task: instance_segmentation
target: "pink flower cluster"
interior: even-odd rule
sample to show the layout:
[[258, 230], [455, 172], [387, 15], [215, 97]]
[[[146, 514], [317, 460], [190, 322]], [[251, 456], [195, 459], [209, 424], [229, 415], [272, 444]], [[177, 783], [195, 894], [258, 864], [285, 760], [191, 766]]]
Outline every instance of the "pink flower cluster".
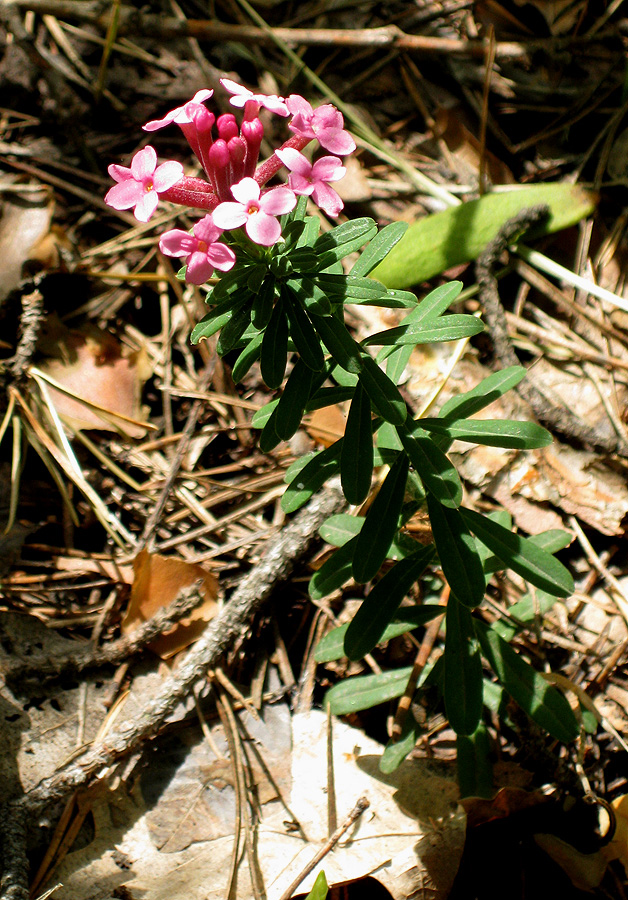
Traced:
[[[148, 145], [133, 156], [130, 167], [110, 165], [108, 171], [117, 183], [106, 193], [105, 202], [117, 210], [132, 208], [137, 219], [145, 223], [154, 212], [160, 198], [205, 211], [206, 215], [195, 225], [191, 234], [178, 229], [166, 232], [160, 239], [160, 250], [167, 255], [186, 258], [188, 283], [202, 284], [215, 270], [227, 271], [235, 264], [235, 253], [218, 240], [223, 231], [244, 227], [249, 239], [262, 246], [272, 246], [280, 238], [281, 230], [277, 217], [293, 210], [299, 196], [310, 196], [328, 215], [336, 217], [343, 208], [342, 200], [330, 184], [342, 178], [346, 171], [337, 156], [324, 156], [312, 164], [300, 151], [314, 139], [331, 153], [343, 156], [353, 152], [356, 143], [344, 127], [342, 114], [332, 105], [324, 105], [315, 110], [302, 96], [292, 95], [285, 99], [275, 95], [257, 94], [226, 78], [220, 82], [231, 95], [230, 104], [244, 111], [240, 127], [232, 113], [216, 117], [203, 105], [214, 93], [210, 90], [201, 90], [187, 103], [144, 125], [144, 131], [153, 132], [173, 123], [179, 126], [202, 167], [207, 180], [185, 176], [180, 162], [168, 161], [157, 167], [156, 151]], [[264, 130], [259, 114], [261, 107], [283, 117], [291, 117], [288, 126], [293, 135], [270, 158], [258, 165]], [[283, 165], [289, 170], [288, 185], [261, 190]]]

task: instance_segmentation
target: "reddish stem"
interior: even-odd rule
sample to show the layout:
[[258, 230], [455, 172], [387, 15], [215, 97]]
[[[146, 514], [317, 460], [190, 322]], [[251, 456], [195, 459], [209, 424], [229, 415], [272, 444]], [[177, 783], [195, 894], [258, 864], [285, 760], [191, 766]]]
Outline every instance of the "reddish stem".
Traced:
[[[271, 157], [259, 165], [254, 176], [255, 180], [261, 187], [269, 181], [271, 177], [277, 173], [282, 168], [283, 164], [274, 153]], [[301, 150], [313, 139], [296, 134], [286, 141], [279, 149], [282, 150], [292, 148]]]
[[211, 211], [218, 205], [219, 201], [208, 182], [201, 179], [185, 176], [178, 183], [166, 191], [160, 193], [160, 198], [184, 206]]

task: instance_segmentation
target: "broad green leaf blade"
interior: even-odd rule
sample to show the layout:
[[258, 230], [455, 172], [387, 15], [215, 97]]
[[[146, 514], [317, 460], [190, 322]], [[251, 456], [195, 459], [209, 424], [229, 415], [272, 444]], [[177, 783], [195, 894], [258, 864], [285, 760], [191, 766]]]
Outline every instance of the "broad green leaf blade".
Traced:
[[404, 222], [393, 222], [381, 230], [369, 243], [351, 269], [351, 275], [366, 276], [386, 257], [393, 247], [403, 236], [409, 226]]
[[270, 321], [264, 333], [261, 355], [261, 372], [263, 380], [268, 387], [275, 389], [280, 387], [284, 376], [287, 360], [288, 324], [284, 310], [284, 305], [280, 297], [273, 309]]
[[345, 639], [345, 653], [350, 660], [359, 660], [369, 653], [382, 639], [386, 629], [396, 614], [401, 603], [413, 585], [419, 578], [433, 557], [435, 550], [433, 544], [422, 548], [414, 555], [401, 560], [381, 578], [360, 606], [349, 625]]
[[333, 715], [345, 715], [372, 707], [403, 695], [412, 671], [412, 667], [405, 667], [396, 670], [379, 674], [349, 678], [331, 688], [325, 696], [324, 705], [330, 708]]
[[[443, 614], [443, 608], [435, 604], [426, 604], [421, 606], [401, 608], [395, 616], [395, 620], [388, 625], [381, 636], [379, 643], [384, 643], [392, 639], [424, 625]], [[324, 636], [315, 649], [314, 658], [319, 663], [331, 662], [346, 656], [344, 643], [346, 633], [351, 623], [346, 623], [333, 629]]]
[[450, 398], [443, 406], [440, 411], [440, 419], [454, 418], [459, 419], [469, 417], [492, 403], [521, 382], [526, 374], [525, 368], [518, 366], [511, 366], [489, 375], [472, 389], [462, 394], [458, 394]]
[[324, 368], [324, 356], [318, 337], [310, 320], [301, 305], [298, 298], [290, 290], [286, 289], [284, 294], [286, 302], [286, 310], [290, 327], [290, 335], [303, 362], [311, 369], [318, 372]]
[[352, 577], [352, 564], [357, 542], [357, 536], [336, 551], [310, 579], [309, 590], [310, 597], [315, 600], [320, 600], [341, 587]]
[[566, 698], [558, 689], [551, 685], [505, 641], [491, 629], [478, 620], [474, 620], [475, 629], [484, 655], [503, 686], [510, 695], [531, 718], [554, 738], [566, 743], [576, 739], [579, 733], [578, 722]]
[[569, 597], [575, 588], [571, 574], [559, 561], [532, 541], [510, 531], [477, 512], [466, 508], [461, 508], [461, 513], [470, 530], [509, 568], [537, 587], [559, 597]]
[[449, 599], [446, 616], [446, 635], [444, 655], [445, 662], [444, 681], [444, 698], [446, 713], [450, 723], [456, 734], [470, 735], [474, 733], [480, 721], [483, 703], [482, 665], [479, 644], [474, 630], [473, 619], [468, 608], [464, 606], [454, 596]]
[[289, 513], [294, 512], [310, 499], [313, 494], [322, 487], [325, 482], [339, 471], [342, 439], [317, 454], [307, 462], [290, 483], [289, 487], [284, 494], [281, 501], [281, 506], [284, 512]]
[[467, 607], [473, 608], [481, 604], [485, 591], [485, 579], [482, 564], [473, 538], [469, 532], [459, 510], [445, 507], [428, 493], [427, 500], [430, 522], [442, 569], [449, 585], [456, 598]]
[[355, 390], [346, 423], [340, 465], [342, 490], [347, 501], [353, 505], [360, 505], [367, 496], [371, 486], [373, 470], [373, 442], [371, 406], [368, 396], [364, 390], [360, 381]]
[[394, 425], [400, 425], [404, 423], [407, 417], [407, 407], [404, 399], [396, 386], [371, 357], [365, 356], [362, 362], [362, 370], [360, 374], [360, 382], [368, 395], [375, 412], [384, 419]]
[[373, 272], [374, 277], [390, 288], [406, 288], [430, 279], [457, 265], [476, 259], [505, 223], [521, 210], [537, 204], [549, 205], [550, 213], [548, 219], [538, 227], [528, 233], [532, 236], [551, 233], [573, 225], [595, 209], [595, 195], [576, 185], [553, 183], [531, 186], [498, 193], [490, 193], [479, 198], [426, 217], [412, 224], [402, 239]]
[[266, 404], [254, 413], [251, 423], [254, 428], [263, 428], [266, 423], [270, 418], [279, 401], [278, 398]]
[[332, 405], [345, 402], [353, 397], [354, 387], [338, 387], [322, 388], [315, 393], [310, 399], [305, 410], [309, 412]]
[[353, 339], [343, 323], [334, 316], [312, 316], [312, 323], [318, 334], [337, 364], [348, 372], [354, 374], [359, 374], [362, 368], [362, 357], [360, 347]]
[[193, 345], [199, 344], [200, 340], [209, 338], [215, 334], [229, 322], [233, 315], [233, 308], [218, 315], [212, 312], [205, 316], [194, 328], [191, 334], [190, 340]]
[[417, 424], [413, 423], [411, 429], [407, 427], [398, 429], [398, 434], [414, 468], [420, 477], [426, 489], [442, 504], [451, 508], [457, 508], [462, 501], [462, 486], [456, 468], [428, 434]]
[[493, 785], [492, 767], [490, 757], [490, 745], [488, 733], [485, 724], [481, 723], [472, 735], [459, 734], [456, 738], [458, 779], [461, 798], [472, 797], [493, 798], [495, 791]]
[[[382, 352], [388, 352], [386, 359], [386, 373], [389, 379], [395, 384], [399, 384], [414, 350], [413, 345], [407, 345], [392, 349], [392, 351], [379, 351]], [[378, 355], [378, 362], [382, 361]]]
[[370, 336], [362, 342], [364, 346], [371, 345], [385, 346], [390, 345], [416, 345], [424, 343], [454, 341], [481, 333], [484, 329], [483, 323], [476, 317], [464, 314], [448, 314], [437, 319], [428, 321], [423, 324], [404, 324]]
[[264, 453], [269, 453], [282, 441], [276, 430], [277, 424], [277, 408], [275, 408], [264, 426], [258, 439], [259, 448]]
[[322, 871], [318, 874], [312, 889], [304, 900], [326, 900], [328, 893], [328, 885], [324, 871]]
[[311, 392], [314, 376], [312, 369], [307, 366], [303, 360], [299, 359], [294, 366], [288, 378], [274, 414], [275, 422], [275, 432], [281, 440], [287, 440], [295, 434], [299, 427]]
[[551, 435], [546, 429], [534, 422], [526, 421], [495, 419], [459, 419], [426, 418], [421, 420], [422, 427], [427, 431], [446, 437], [449, 441], [458, 440], [489, 446], [517, 449], [536, 449], [550, 445], [553, 440]]
[[364, 518], [360, 516], [353, 516], [347, 513], [336, 514], [327, 519], [319, 529], [319, 533], [322, 539], [333, 546], [340, 547], [358, 534], [362, 527], [364, 522]]
[[404, 453], [400, 453], [387, 475], [367, 514], [364, 524], [357, 539], [357, 544], [353, 564], [353, 576], [357, 583], [364, 583], [370, 580], [376, 575], [385, 559], [397, 529], [399, 517], [403, 503], [408, 472], [408, 460]]

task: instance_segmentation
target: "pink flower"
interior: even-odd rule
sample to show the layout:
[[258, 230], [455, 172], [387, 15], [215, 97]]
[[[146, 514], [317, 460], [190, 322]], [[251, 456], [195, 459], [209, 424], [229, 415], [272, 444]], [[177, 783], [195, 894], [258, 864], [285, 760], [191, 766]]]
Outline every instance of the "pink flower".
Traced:
[[191, 115], [195, 108], [213, 95], [213, 90], [208, 89], [204, 89], [197, 92], [189, 102], [168, 112], [162, 119], [150, 121], [143, 126], [143, 129], [150, 132], [155, 131], [173, 122], [180, 125], [185, 124], [189, 124], [193, 121]]
[[208, 214], [194, 225], [192, 235], [180, 229], [174, 229], [166, 232], [160, 237], [159, 248], [163, 254], [173, 257], [186, 256], [186, 282], [201, 285], [210, 278], [214, 270], [227, 271], [233, 267], [236, 257], [232, 249], [217, 240], [222, 232], [213, 222], [212, 215]]
[[272, 246], [281, 235], [281, 227], [275, 216], [284, 214], [292, 210], [296, 204], [296, 196], [288, 187], [277, 187], [260, 196], [260, 187], [252, 177], [246, 177], [231, 187], [231, 191], [237, 202], [225, 202], [216, 207], [213, 214], [215, 224], [222, 229], [233, 229], [244, 225], [248, 235], [254, 242], [263, 246]]
[[252, 101], [274, 113], [285, 117], [289, 115], [288, 107], [284, 98], [274, 95], [255, 94], [245, 87], [227, 78], [224, 78], [219, 81], [227, 91], [233, 95], [230, 99], [231, 104], [237, 107], [244, 107], [248, 101]]
[[288, 128], [296, 134], [311, 139], [317, 139], [322, 147], [333, 153], [341, 155], [347, 155], [356, 149], [355, 142], [349, 133], [343, 129], [344, 123], [342, 114], [332, 104], [326, 104], [314, 110], [307, 100], [299, 95], [291, 95], [285, 102], [293, 118]]
[[164, 193], [183, 178], [183, 166], [177, 161], [168, 161], [157, 168], [157, 156], [153, 147], [147, 146], [133, 156], [130, 168], [114, 164], [108, 167], [108, 172], [117, 183], [108, 192], [105, 197], [105, 203], [119, 210], [134, 208], [134, 215], [140, 222], [147, 222], [157, 207], [159, 193]]
[[301, 153], [293, 148], [275, 151], [275, 155], [283, 162], [290, 172], [288, 183], [290, 188], [298, 195], [312, 196], [317, 205], [329, 215], [335, 217], [340, 213], [344, 204], [337, 192], [330, 187], [328, 183], [337, 181], [345, 175], [346, 170], [338, 158], [331, 156], [322, 157], [313, 164]]

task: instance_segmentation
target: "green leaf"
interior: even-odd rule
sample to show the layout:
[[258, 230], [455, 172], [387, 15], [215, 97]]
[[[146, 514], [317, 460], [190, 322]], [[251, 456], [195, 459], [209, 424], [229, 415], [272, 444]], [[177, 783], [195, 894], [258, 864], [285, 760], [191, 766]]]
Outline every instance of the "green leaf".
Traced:
[[304, 900], [326, 900], [328, 893], [328, 885], [324, 871], [322, 871], [318, 874], [312, 889]]
[[274, 413], [276, 433], [281, 440], [288, 440], [299, 428], [312, 388], [314, 374], [302, 359], [298, 359], [288, 378], [278, 404]]
[[477, 512], [466, 508], [461, 508], [461, 513], [470, 529], [505, 565], [539, 588], [559, 597], [569, 597], [575, 589], [572, 577], [567, 569], [555, 558], [532, 541], [510, 531]]
[[313, 316], [312, 323], [321, 339], [331, 354], [335, 362], [349, 373], [359, 374], [362, 368], [362, 357], [359, 345], [353, 339], [342, 322], [334, 316]]
[[517, 449], [535, 449], [550, 445], [553, 440], [551, 434], [544, 428], [534, 422], [498, 419], [461, 419], [423, 418], [421, 422], [422, 427], [427, 431], [446, 437], [449, 441], [458, 440], [484, 445]]
[[412, 667], [405, 667], [388, 672], [372, 675], [349, 678], [331, 688], [325, 695], [324, 705], [330, 708], [332, 715], [345, 715], [369, 708], [403, 695], [407, 686], [408, 680], [412, 672]]
[[354, 392], [354, 387], [331, 387], [329, 388], [320, 388], [310, 399], [306, 407], [306, 411], [309, 412], [332, 405], [345, 402], [352, 399]]
[[272, 275], [268, 275], [264, 280], [261, 287], [254, 300], [252, 305], [251, 316], [251, 320], [254, 326], [261, 330], [266, 328], [271, 318], [275, 297], [275, 279]]
[[457, 734], [469, 735], [474, 733], [480, 721], [483, 703], [482, 663], [479, 644], [474, 630], [473, 619], [468, 608], [457, 601], [455, 596], [449, 598], [446, 616], [446, 635], [444, 655], [444, 698], [446, 713], [452, 727]]
[[307, 461], [303, 468], [295, 474], [281, 500], [281, 506], [284, 512], [289, 513], [294, 512], [310, 499], [313, 494], [331, 477], [339, 472], [342, 443], [342, 438]]
[[379, 581], [360, 606], [349, 625], [345, 640], [345, 652], [350, 660], [360, 660], [367, 654], [382, 640], [387, 627], [391, 622], [403, 600], [433, 558], [435, 550], [434, 545], [427, 545], [413, 555], [397, 562]]
[[277, 408], [275, 408], [267, 422], [266, 422], [258, 439], [259, 448], [264, 453], [269, 453], [282, 441], [276, 430], [277, 422]]
[[533, 594], [527, 594], [520, 600], [508, 608], [508, 618], [503, 618], [492, 625], [493, 630], [506, 641], [511, 641], [519, 630], [535, 620], [537, 616], [542, 617], [558, 602], [558, 598], [544, 591], [538, 590]]
[[387, 289], [375, 280], [365, 277], [358, 277], [354, 275], [339, 275], [320, 273], [316, 279], [318, 285], [325, 295], [330, 296], [336, 303], [353, 302], [357, 303], [380, 300], [387, 295]]
[[371, 405], [368, 396], [359, 381], [354, 393], [346, 423], [340, 465], [342, 490], [348, 502], [353, 505], [359, 505], [364, 501], [370, 490], [373, 470], [373, 443]]
[[471, 416], [502, 396], [511, 389], [517, 386], [526, 375], [526, 369], [520, 366], [511, 366], [491, 374], [485, 378], [472, 389], [464, 393], [453, 396], [444, 404], [440, 411], [440, 419], [453, 418], [459, 419]]
[[458, 780], [461, 798], [472, 797], [492, 798], [494, 794], [492, 767], [490, 759], [490, 744], [487, 730], [484, 723], [480, 723], [473, 735], [458, 734], [456, 743], [457, 755]]
[[396, 386], [371, 357], [365, 356], [362, 361], [362, 370], [360, 374], [360, 383], [368, 395], [376, 413], [391, 424], [400, 425], [404, 423], [407, 417], [407, 407], [404, 399]]
[[[424, 625], [443, 614], [443, 608], [435, 604], [426, 604], [421, 606], [401, 608], [393, 621], [385, 629], [378, 643], [384, 643], [392, 639]], [[351, 623], [346, 623], [331, 630], [321, 639], [314, 652], [314, 658], [319, 663], [331, 662], [346, 656], [344, 643], [346, 633]]]
[[379, 766], [380, 771], [384, 774], [392, 774], [412, 751], [422, 733], [421, 727], [416, 721], [412, 715], [407, 715], [405, 720], [400, 738], [395, 742], [389, 741], [380, 759]]
[[412, 465], [420, 477], [425, 487], [440, 503], [451, 508], [457, 508], [462, 501], [462, 487], [457, 470], [445, 454], [435, 443], [427, 432], [413, 422], [411, 427], [398, 428], [398, 434]]
[[309, 277], [300, 276], [299, 278], [290, 279], [286, 282], [286, 286], [310, 314], [321, 315], [329, 315], [331, 312], [331, 303], [325, 291]]
[[394, 222], [379, 231], [369, 243], [351, 269], [351, 275], [366, 276], [383, 260], [403, 236], [409, 226], [404, 222]]
[[261, 348], [263, 337], [263, 332], [259, 332], [258, 334], [254, 335], [238, 356], [232, 370], [232, 376], [235, 383], [239, 383], [259, 357], [261, 353]]
[[491, 629], [478, 620], [474, 620], [475, 629], [484, 655], [503, 686], [510, 695], [529, 716], [542, 728], [558, 741], [569, 742], [576, 739], [579, 733], [578, 722], [566, 698], [558, 689], [551, 685], [505, 641]]
[[309, 589], [309, 596], [316, 601], [322, 599], [341, 587], [352, 577], [352, 563], [357, 541], [357, 536], [337, 550], [314, 574], [310, 580]]
[[206, 315], [194, 328], [189, 339], [193, 345], [198, 344], [202, 339], [206, 339], [212, 336], [227, 324], [233, 316], [233, 309], [230, 309], [218, 315], [213, 312]]
[[280, 297], [275, 305], [268, 325], [264, 333], [261, 356], [261, 372], [263, 380], [268, 387], [275, 389], [281, 385], [284, 376], [287, 360], [288, 325], [284, 309], [284, 305]]
[[244, 303], [234, 310], [233, 314], [229, 321], [223, 327], [220, 333], [216, 346], [216, 351], [219, 356], [223, 356], [238, 345], [239, 341], [251, 322], [251, 308], [248, 303]]
[[314, 250], [318, 254], [320, 269], [326, 269], [346, 256], [357, 250], [377, 235], [377, 226], [373, 220], [365, 217], [352, 220], [336, 227], [320, 236], [314, 245]]
[[321, 371], [325, 364], [324, 355], [316, 332], [308, 316], [303, 309], [298, 298], [287, 288], [285, 292], [286, 310], [290, 326], [290, 335], [302, 360], [313, 371]]
[[403, 504], [408, 470], [408, 460], [404, 453], [400, 453], [387, 475], [367, 514], [364, 524], [357, 539], [357, 545], [353, 565], [353, 576], [357, 583], [365, 583], [375, 576], [386, 558], [387, 552], [396, 533], [399, 516]]
[[330, 517], [323, 523], [319, 529], [319, 533], [322, 539], [333, 546], [340, 547], [344, 545], [349, 540], [357, 535], [361, 529], [364, 522], [364, 518], [360, 516], [355, 516], [345, 513], [340, 513]]
[[433, 290], [424, 298], [420, 302], [413, 314], [413, 321], [417, 323], [437, 318], [446, 312], [462, 291], [463, 283], [459, 281], [453, 281], [439, 286]]
[[424, 324], [404, 324], [370, 336], [362, 342], [364, 346], [371, 345], [395, 345], [399, 346], [407, 344], [416, 345], [424, 343], [452, 341], [476, 335], [484, 330], [484, 325], [478, 318], [464, 314], [450, 314], [434, 320], [430, 320]]
[[452, 592], [461, 603], [470, 608], [478, 606], [483, 601], [485, 590], [485, 579], [481, 561], [474, 541], [467, 528], [459, 510], [447, 508], [428, 493], [427, 500], [430, 522], [442, 569]]
[[266, 404], [254, 413], [251, 424], [254, 428], [263, 428], [273, 413], [279, 401], [278, 398]]
[[547, 220], [528, 233], [532, 236], [551, 233], [570, 226], [591, 213], [595, 207], [595, 195], [579, 186], [562, 183], [553, 183], [529, 186], [502, 192], [486, 194], [482, 197], [425, 217], [412, 224], [397, 245], [374, 271], [373, 275], [385, 285], [392, 288], [406, 288], [430, 279], [453, 267], [476, 259], [505, 223], [523, 209], [539, 204], [550, 205], [550, 214]]

